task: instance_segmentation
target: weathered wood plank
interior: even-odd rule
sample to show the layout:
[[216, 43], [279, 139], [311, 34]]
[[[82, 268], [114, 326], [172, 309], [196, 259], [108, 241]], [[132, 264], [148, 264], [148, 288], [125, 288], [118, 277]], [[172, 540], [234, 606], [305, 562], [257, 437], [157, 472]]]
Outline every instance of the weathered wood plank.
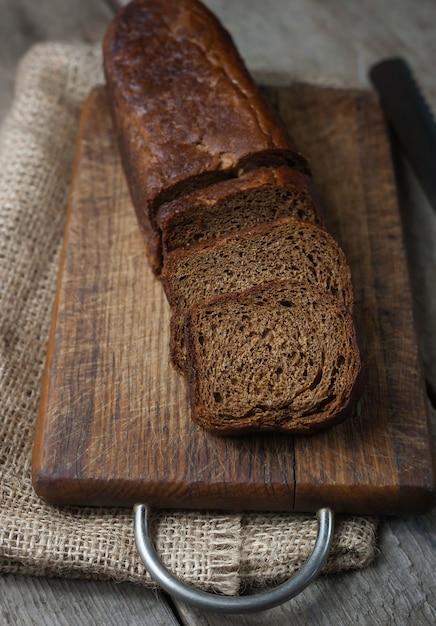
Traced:
[[[270, 95], [277, 101], [282, 117], [304, 152], [310, 154], [313, 173], [329, 223], [348, 257], [354, 282], [355, 310], [366, 370], [361, 412], [339, 426], [310, 437], [260, 436], [217, 438], [191, 422], [186, 381], [169, 365], [169, 308], [161, 285], [148, 266], [120, 162], [104, 87], [92, 91], [83, 112], [64, 243], [61, 270], [40, 407], [34, 458], [34, 485], [40, 496], [56, 504], [130, 506], [139, 501], [163, 508], [171, 507], [315, 511], [326, 504], [341, 513], [382, 514], [427, 511], [434, 501], [434, 480], [428, 435], [427, 406], [412, 318], [412, 303], [388, 142], [381, 112], [374, 97], [369, 92], [308, 86], [297, 83], [289, 88], [271, 88]], [[172, 450], [171, 464], [167, 463], [167, 450]]]
[[104, 624], [108, 626], [130, 626], [134, 624], [164, 624], [170, 626], [175, 626], [179, 623], [163, 595], [155, 591], [126, 583], [114, 584], [110, 582], [60, 579], [25, 578], [20, 576], [8, 575], [0, 579], [0, 621], [1, 625], [26, 626], [81, 626], [85, 624]]
[[[433, 108], [436, 109], [436, 75], [434, 71], [436, 6], [433, 0], [385, 2], [377, 0], [336, 0], [329, 4], [321, 0], [282, 0], [239, 2], [230, 3], [225, 0], [205, 0], [230, 29], [248, 64], [259, 75], [277, 74], [277, 81], [282, 83], [288, 73], [307, 78], [332, 79], [360, 85], [367, 84], [366, 73], [370, 64], [384, 57], [401, 53], [409, 59]], [[385, 625], [434, 624], [436, 620], [434, 536], [436, 529], [436, 511], [425, 516], [393, 519], [384, 522], [380, 539], [380, 555], [375, 564], [361, 572], [335, 576], [321, 594], [313, 586], [313, 594], [301, 596], [301, 608], [295, 608], [295, 601], [284, 607], [278, 624], [344, 624]], [[11, 101], [16, 68], [19, 58], [33, 42], [47, 39], [98, 40], [107, 25], [108, 4], [101, 0], [38, 0], [0, 0], [0, 118], [4, 115]], [[84, 585], [92, 610], [85, 623], [94, 624], [106, 623], [109, 613], [102, 605], [102, 597], [115, 598], [111, 610], [118, 615], [128, 609], [117, 596], [120, 584], [69, 581], [62, 595], [62, 605], [58, 603], [58, 581], [7, 576], [0, 580], [0, 607], [8, 607], [0, 616], [4, 623], [17, 624], [18, 610], [24, 624], [47, 624], [50, 616], [58, 614], [58, 623], [75, 624], [75, 615], [80, 615]], [[413, 215], [413, 227], [408, 228], [406, 241], [412, 243], [411, 259], [415, 293], [419, 295], [417, 311], [422, 347], [427, 351], [426, 373], [436, 380], [434, 287], [436, 275], [435, 218], [420, 190], [407, 184], [401, 195], [409, 216]], [[270, 615], [235, 617], [211, 616], [188, 610], [182, 617], [187, 624], [275, 624]], [[130, 624], [171, 624], [165, 613], [152, 618], [144, 612], [132, 617]], [[123, 585], [127, 605], [139, 590], [132, 585]], [[31, 4], [33, 8], [27, 21], [19, 17]]]
[[[399, 513], [398, 505], [405, 497], [410, 503], [410, 511], [418, 512], [418, 499], [429, 497], [433, 480], [425, 468], [431, 468], [432, 447], [429, 441], [426, 392], [423, 383], [413, 318], [413, 305], [392, 163], [384, 119], [374, 95], [368, 91], [335, 89], [325, 90], [317, 98], [314, 86], [299, 90], [297, 85], [292, 90], [277, 89], [279, 112], [291, 130], [298, 144], [310, 155], [314, 181], [326, 210], [327, 222], [346, 254], [352, 272], [355, 300], [354, 313], [359, 331], [365, 370], [365, 387], [360, 403], [360, 416], [313, 438], [296, 438], [295, 449], [297, 506], [316, 501], [322, 492], [335, 510], [341, 510], [336, 490], [346, 490], [350, 513], [362, 495], [362, 486], [371, 491], [371, 502], [383, 502], [383, 510], [372, 509], [369, 497], [366, 512]], [[416, 486], [423, 478], [422, 491]]]

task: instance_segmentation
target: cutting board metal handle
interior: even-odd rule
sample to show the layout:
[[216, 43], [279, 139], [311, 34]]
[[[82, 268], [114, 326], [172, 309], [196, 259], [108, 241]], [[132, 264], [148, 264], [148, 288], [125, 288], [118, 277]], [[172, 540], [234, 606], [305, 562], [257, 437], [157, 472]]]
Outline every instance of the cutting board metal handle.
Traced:
[[134, 529], [136, 545], [141, 558], [147, 570], [153, 579], [169, 594], [186, 603], [205, 610], [228, 613], [252, 613], [272, 608], [296, 596], [308, 586], [318, 575], [328, 556], [333, 538], [334, 528], [334, 512], [329, 508], [322, 508], [317, 512], [318, 526], [318, 532], [313, 552], [300, 571], [287, 581], [273, 589], [253, 595], [236, 597], [222, 596], [196, 589], [182, 582], [171, 574], [164, 566], [158, 556], [151, 538], [149, 518], [151, 509], [145, 504], [137, 504], [134, 508]]

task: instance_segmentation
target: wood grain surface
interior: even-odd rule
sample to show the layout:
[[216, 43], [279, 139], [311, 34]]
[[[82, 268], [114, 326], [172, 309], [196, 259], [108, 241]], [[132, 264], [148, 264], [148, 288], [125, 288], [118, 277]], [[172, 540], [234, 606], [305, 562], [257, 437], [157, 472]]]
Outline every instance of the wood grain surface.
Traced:
[[366, 383], [360, 406], [360, 416], [313, 438], [297, 438], [295, 448], [296, 486], [296, 510], [311, 509], [324, 498], [340, 511], [347, 502], [347, 512], [374, 512], [387, 514], [400, 511], [416, 511], [432, 505], [434, 491], [433, 454], [427, 412], [427, 401], [418, 351], [408, 270], [387, 129], [376, 95], [365, 91], [297, 86], [290, 89], [279, 89], [271, 94], [282, 118], [310, 158], [315, 183], [325, 206], [329, 227], [343, 249], [351, 267], [355, 299], [355, 314], [366, 372]]
[[139, 501], [162, 507], [315, 511], [326, 504], [338, 512], [394, 514], [429, 510], [434, 500], [434, 482], [425, 395], [412, 316], [412, 305], [387, 136], [378, 102], [372, 93], [297, 85], [269, 90], [269, 95], [301, 147], [310, 156], [316, 182], [326, 209], [327, 222], [348, 256], [354, 280], [356, 321], [359, 329], [366, 372], [365, 392], [354, 415], [345, 423], [313, 436], [256, 435], [237, 437], [216, 437], [191, 422], [187, 382], [170, 365], [168, 352], [170, 311], [161, 285], [150, 270], [120, 164], [104, 88], [95, 89], [86, 102], [82, 116], [52, 332], [43, 387], [34, 458], [34, 485], [40, 496], [56, 504], [132, 506]]
[[[168, 604], [166, 597], [133, 585], [96, 581], [84, 581], [5, 575], [0, 578], [0, 623], [17, 625], [100, 624], [217, 626], [222, 624], [244, 626], [302, 625], [345, 626], [354, 625], [377, 626], [434, 624], [436, 619], [434, 541], [436, 526], [436, 509], [426, 515], [391, 517], [383, 520], [378, 538], [379, 556], [373, 564], [360, 571], [319, 578], [297, 598], [275, 609], [251, 616], [222, 616], [180, 605]], [[371, 64], [383, 58], [400, 54], [408, 58], [432, 107], [436, 110], [436, 75], [434, 71], [436, 7], [434, 0], [385, 2], [378, 0], [336, 0], [329, 4], [321, 0], [270, 0], [239, 0], [231, 3], [226, 0], [207, 0], [206, 4], [211, 7], [230, 30], [250, 69], [259, 76], [277, 74], [279, 84], [287, 84], [289, 74], [368, 86], [366, 74]], [[30, 0], [0, 0], [0, 117], [4, 117], [12, 99], [17, 65], [21, 57], [33, 43], [50, 40], [99, 42], [115, 9], [115, 0], [41, 0], [35, 3]], [[435, 389], [436, 355], [435, 327], [436, 219], [406, 160], [396, 151], [400, 197], [422, 355], [429, 387]]]

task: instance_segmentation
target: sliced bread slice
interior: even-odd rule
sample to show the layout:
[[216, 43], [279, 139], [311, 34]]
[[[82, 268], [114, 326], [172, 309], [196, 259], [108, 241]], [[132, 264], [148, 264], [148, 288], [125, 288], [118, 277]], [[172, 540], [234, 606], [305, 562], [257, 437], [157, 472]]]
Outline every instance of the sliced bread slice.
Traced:
[[294, 218], [288, 217], [212, 241], [199, 243], [187, 250], [178, 249], [169, 254], [165, 262], [162, 274], [162, 280], [169, 303], [173, 310], [171, 322], [171, 359], [175, 367], [182, 373], [186, 373], [186, 354], [184, 346], [183, 320], [187, 311], [196, 303], [220, 294], [238, 291], [273, 280], [282, 279], [317, 285], [336, 297], [352, 311], [353, 305], [353, 295], [350, 271], [343, 252], [331, 235], [317, 225]]
[[238, 177], [223, 181], [185, 195], [161, 206], [155, 219], [162, 232], [163, 249], [164, 257], [173, 250], [179, 248], [186, 248], [202, 240], [218, 238], [227, 234], [286, 216], [292, 216], [318, 224], [323, 225], [320, 204], [309, 176], [287, 166], [278, 167], [262, 167], [243, 173]]
[[349, 415], [359, 395], [362, 367], [353, 321], [347, 309], [334, 297], [317, 287], [280, 281], [276, 281], [236, 294], [227, 294], [196, 305], [187, 313], [185, 326], [188, 354], [193, 420], [207, 430], [220, 435], [233, 435], [259, 431], [269, 431], [294, 434], [308, 434], [342, 421]]

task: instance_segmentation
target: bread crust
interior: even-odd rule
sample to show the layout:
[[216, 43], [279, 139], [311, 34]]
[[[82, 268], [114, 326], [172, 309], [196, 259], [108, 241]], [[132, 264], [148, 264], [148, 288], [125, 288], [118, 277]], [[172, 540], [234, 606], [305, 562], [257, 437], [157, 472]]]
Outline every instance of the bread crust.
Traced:
[[[215, 435], [226, 436], [266, 431], [294, 435], [311, 434], [340, 423], [350, 416], [363, 389], [364, 372], [356, 332], [351, 314], [338, 300], [317, 287], [285, 281], [273, 281], [236, 293], [224, 294], [198, 303], [192, 307], [185, 317], [185, 331], [188, 359], [188, 375], [191, 394], [191, 419]], [[271, 403], [265, 393], [257, 395], [252, 386], [244, 398], [244, 390], [230, 391], [229, 398], [216, 404], [207, 401], [216, 385], [221, 390], [232, 386], [232, 370], [251, 337], [243, 335], [244, 341], [238, 343], [238, 332], [232, 331], [233, 342], [224, 340], [225, 348], [220, 353], [229, 352], [223, 358], [225, 369], [215, 372], [215, 359], [219, 359], [216, 335], [208, 340], [203, 337], [212, 326], [200, 328], [199, 321], [204, 314], [229, 311], [234, 324], [238, 323], [233, 309], [241, 305], [249, 312], [252, 304], [254, 309], [259, 308], [259, 300], [289, 298], [287, 305], [296, 307], [296, 317], [308, 314], [303, 305], [298, 311], [298, 299], [292, 300], [301, 292], [309, 295], [323, 313], [316, 317], [316, 329], [322, 337], [330, 330], [329, 321], [324, 329], [322, 319], [328, 319], [339, 320], [339, 328], [343, 331], [346, 354], [334, 352], [333, 356], [342, 359], [347, 369], [339, 386], [340, 394], [331, 398], [323, 388], [318, 405], [312, 401], [323, 378], [303, 382], [311, 387], [305, 410], [295, 406], [305, 392], [293, 394], [293, 381], [289, 381], [289, 392], [284, 384]], [[287, 344], [281, 336], [282, 343], [273, 345], [266, 351], [270, 358], [269, 365], [275, 368], [279, 362], [286, 372], [286, 352], [293, 350], [292, 339]], [[210, 350], [206, 366], [201, 353], [204, 343]], [[329, 348], [323, 343], [315, 348], [321, 352]], [[235, 385], [240, 386], [242, 377], [239, 373]], [[281, 314], [284, 328], [288, 329], [287, 322]], [[262, 328], [258, 316], [254, 325]], [[257, 384], [262, 387], [262, 381], [257, 374]], [[215, 375], [208, 375], [208, 365]], [[266, 378], [269, 372], [263, 370], [262, 374]], [[323, 372], [325, 378], [332, 372]], [[313, 336], [310, 340], [315, 341], [317, 337]]]
[[104, 66], [110, 103], [123, 164], [132, 198], [145, 239], [149, 258], [155, 272], [159, 272], [161, 265], [161, 239], [154, 215], [160, 204], [186, 192], [235, 175], [240, 168], [285, 162], [305, 171], [309, 170], [307, 160], [297, 149], [282, 123], [257, 89], [230, 36], [211, 12], [196, 0], [179, 0], [173, 3], [162, 0], [135, 0], [118, 12], [106, 33], [103, 45]]

